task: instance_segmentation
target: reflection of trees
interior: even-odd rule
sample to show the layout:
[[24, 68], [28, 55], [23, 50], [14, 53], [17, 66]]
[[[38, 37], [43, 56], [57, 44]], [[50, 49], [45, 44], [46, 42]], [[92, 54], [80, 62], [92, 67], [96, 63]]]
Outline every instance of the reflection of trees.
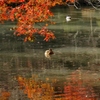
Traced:
[[73, 2], [72, 2], [69, 0], [67, 3], [68, 6], [73, 6], [77, 9], [80, 9], [81, 7], [80, 3], [76, 0]]
[[100, 10], [100, 0], [75, 0], [75, 2], [71, 3], [70, 1], [66, 4], [69, 6], [73, 6], [77, 9], [80, 9], [81, 7], [81, 5], [86, 5], [84, 6], [88, 5], [92, 6], [94, 9], [99, 10]]
[[100, 0], [84, 0], [94, 8], [97, 10], [100, 10], [99, 7], [100, 9]]
[[[27, 94], [27, 96], [30, 100], [34, 100], [34, 99], [38, 100], [42, 99], [40, 100], [97, 100], [99, 96], [99, 94], [96, 94], [93, 88], [92, 89], [92, 85], [94, 81], [95, 80], [91, 81], [89, 78], [85, 77], [88, 79], [84, 79], [83, 74], [81, 70], [76, 70], [78, 71], [72, 72], [70, 76], [67, 76], [66, 80], [62, 81], [59, 81], [57, 77], [57, 79], [53, 78], [51, 81], [50, 79], [47, 75], [46, 80], [42, 81], [38, 79], [37, 75], [34, 75], [30, 78], [28, 78], [20, 76], [17, 78], [17, 80], [21, 91], [22, 89], [23, 93]], [[86, 73], [85, 71], [85, 73], [84, 76]], [[87, 84], [89, 85], [86, 85]]]

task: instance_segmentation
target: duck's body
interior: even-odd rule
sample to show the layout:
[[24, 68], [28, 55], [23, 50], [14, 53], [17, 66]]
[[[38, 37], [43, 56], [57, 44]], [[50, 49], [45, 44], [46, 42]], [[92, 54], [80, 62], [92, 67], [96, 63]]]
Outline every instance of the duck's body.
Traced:
[[46, 50], [44, 54], [46, 58], [51, 58], [51, 54], [52, 55], [55, 53], [51, 50], [53, 49], [48, 49], [50, 50]]
[[66, 20], [67, 22], [71, 21], [71, 17], [70, 16], [66, 16]]

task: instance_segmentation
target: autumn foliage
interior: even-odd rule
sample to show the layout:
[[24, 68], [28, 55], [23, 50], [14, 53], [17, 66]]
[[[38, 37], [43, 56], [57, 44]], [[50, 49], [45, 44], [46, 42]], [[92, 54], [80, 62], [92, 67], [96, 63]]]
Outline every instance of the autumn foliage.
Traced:
[[[15, 21], [17, 22], [17, 26], [14, 28], [13, 29], [15, 30], [14, 34], [16, 34], [18, 36], [24, 35], [25, 37], [25, 41], [30, 40], [28, 41], [33, 41], [34, 37], [34, 34], [37, 33], [45, 37], [44, 40], [47, 41], [50, 39], [54, 39], [55, 37], [53, 33], [47, 29], [47, 24], [48, 26], [47, 22], [46, 25], [39, 29], [33, 26], [37, 23], [40, 22], [45, 22], [43, 21], [49, 22], [50, 25], [51, 21], [47, 19], [49, 19], [49, 17], [53, 16], [53, 13], [50, 11], [51, 7], [52, 7], [58, 4], [59, 5], [63, 4], [64, 3], [68, 1], [69, 0], [67, 0], [64, 2], [62, 1], [64, 0], [0, 0], [0, 22], [3, 23], [5, 22], [3, 21]], [[69, 1], [73, 2], [73, 0], [71, 0]]]
[[45, 83], [41, 81], [39, 82], [37, 82], [37, 81], [30, 78], [31, 79], [27, 79], [22, 77], [18, 77], [17, 79], [21, 90], [22, 89], [23, 89], [25, 94], [27, 94], [27, 97], [31, 100], [36, 99], [34, 100], [39, 100], [41, 97], [41, 100], [52, 100], [52, 96], [54, 92], [53, 88], [49, 83]]
[[[53, 80], [50, 84], [49, 80], [48, 82], [49, 78], [47, 78], [45, 82], [36, 80], [38, 78], [36, 77], [28, 78], [20, 77], [22, 76], [17, 77], [17, 80], [19, 84], [20, 89], [23, 90], [24, 93], [28, 95], [26, 96], [31, 100], [35, 100], [33, 99], [38, 100], [98, 100], [98, 96], [94, 91], [91, 85], [87, 84], [89, 85], [86, 86], [84, 81], [81, 79], [80, 78], [80, 74], [76, 72], [74, 73], [72, 73], [71, 77], [70, 75], [70, 80], [67, 80], [64, 84], [64, 85], [60, 87], [64, 88], [62, 90], [64, 91], [60, 91], [60, 94], [59, 91], [55, 90], [55, 85], [54, 85], [56, 81]], [[59, 84], [58, 82], [57, 84]]]
[[9, 100], [10, 95], [11, 96], [10, 92], [6, 91], [1, 91], [0, 94], [0, 100]]
[[[97, 94], [95, 93], [90, 83], [89, 84], [89, 80], [86, 80], [86, 81], [81, 78], [80, 71], [76, 72], [78, 71], [74, 72], [71, 74], [70, 81], [67, 83], [66, 84], [64, 87], [65, 98], [67, 98], [64, 100], [98, 100]], [[88, 85], [86, 85], [87, 82]]]

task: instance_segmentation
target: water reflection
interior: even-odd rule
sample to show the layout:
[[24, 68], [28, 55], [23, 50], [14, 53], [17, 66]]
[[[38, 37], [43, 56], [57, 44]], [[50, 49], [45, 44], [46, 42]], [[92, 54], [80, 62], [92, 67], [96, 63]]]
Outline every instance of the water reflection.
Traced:
[[[81, 78], [85, 80], [89, 80], [89, 82], [85, 84], [85, 85], [89, 83], [93, 87], [96, 92], [97, 98], [100, 94], [100, 92], [97, 88], [98, 86], [98, 89], [100, 85], [99, 82], [100, 78], [99, 74], [100, 70], [100, 52], [99, 54], [100, 48], [99, 50], [100, 44], [100, 39], [99, 18], [99, 12], [91, 8], [86, 8], [79, 10], [73, 8], [73, 7], [68, 9], [64, 8], [55, 8], [53, 9], [55, 16], [51, 18], [51, 20], [56, 22], [56, 24], [54, 25], [49, 25], [48, 28], [52, 30], [55, 34], [57, 39], [47, 42], [43, 41], [43, 37], [36, 35], [35, 41], [30, 43], [31, 42], [24, 43], [23, 41], [23, 37], [17, 37], [13, 35], [13, 31], [8, 30], [15, 25], [11, 24], [13, 23], [8, 23], [5, 25], [0, 25], [0, 46], [0, 78], [0, 93], [3, 92], [9, 97], [11, 93], [10, 100], [17, 100], [21, 99], [24, 100], [28, 100], [27, 95], [26, 95], [22, 92], [24, 91], [19, 89], [19, 85], [16, 79], [17, 76], [21, 76], [21, 77], [26, 79], [32, 77], [33, 73], [39, 77], [36, 79], [43, 81], [43, 83], [47, 79], [51, 79], [58, 80], [59, 85], [56, 83], [54, 87], [58, 89], [55, 90], [63, 91], [61, 86], [60, 88], [59, 86], [65, 85], [64, 82], [67, 83], [66, 79], [70, 79], [69, 78], [75, 70], [80, 69], [81, 71]], [[52, 48], [55, 53], [52, 57], [51, 61], [50, 59], [45, 58], [44, 54], [45, 50], [51, 48]], [[66, 22], [66, 17], [67, 15], [71, 16], [71, 20], [70, 22]], [[85, 93], [86, 91], [84, 92], [85, 98], [89, 96]], [[59, 100], [57, 99], [48, 99], [51, 100]], [[50, 85], [53, 84], [51, 81]], [[65, 97], [64, 99], [61, 100], [65, 100]], [[38, 25], [35, 26], [38, 27]]]

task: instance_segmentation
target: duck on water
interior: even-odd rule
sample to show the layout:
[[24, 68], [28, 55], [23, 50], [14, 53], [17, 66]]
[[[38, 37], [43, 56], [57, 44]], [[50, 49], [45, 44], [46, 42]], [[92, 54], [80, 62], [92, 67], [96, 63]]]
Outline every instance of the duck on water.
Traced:
[[49, 50], [46, 50], [44, 54], [45, 56], [45, 57], [50, 59], [51, 57], [54, 53], [52, 49], [47, 49]]

